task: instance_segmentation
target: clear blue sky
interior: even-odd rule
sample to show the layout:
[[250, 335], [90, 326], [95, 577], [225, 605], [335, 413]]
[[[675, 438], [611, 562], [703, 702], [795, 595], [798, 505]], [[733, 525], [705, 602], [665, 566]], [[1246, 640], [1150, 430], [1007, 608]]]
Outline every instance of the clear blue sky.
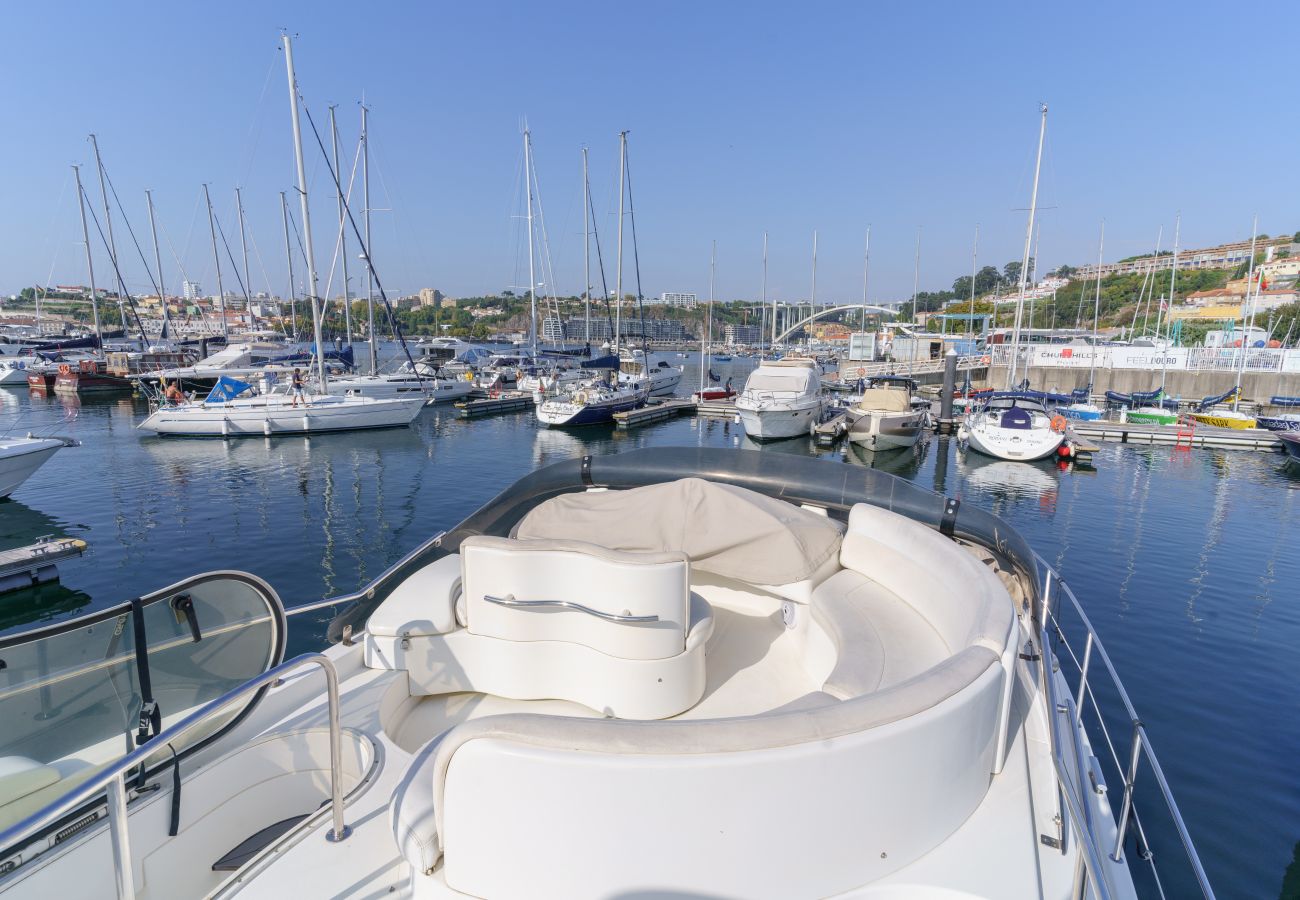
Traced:
[[[1300, 124], [1294, 110], [1296, 75], [1291, 6], [1265, 3], [1240, 11], [1219, 4], [1013, 5], [696, 3], [415, 3], [25, 4], [6, 9], [5, 136], [0, 151], [0, 291], [37, 283], [84, 283], [85, 273], [70, 165], [92, 160], [86, 134], [96, 131], [111, 176], [141, 240], [148, 241], [143, 190], [155, 192], [168, 289], [180, 287], [176, 256], [207, 291], [215, 285], [200, 184], [210, 182], [217, 214], [234, 244], [233, 187], [242, 185], [253, 244], [252, 287], [282, 292], [286, 281], [278, 192], [291, 188], [293, 172], [280, 26], [294, 33], [299, 82], [318, 122], [338, 103], [344, 157], [355, 151], [361, 93], [371, 104], [373, 206], [376, 263], [392, 291], [437, 287], [455, 297], [526, 284], [520, 233], [520, 121], [531, 123], [559, 292], [581, 291], [580, 146], [589, 144], [598, 224], [612, 271], [618, 130], [629, 129], [644, 291], [707, 290], [710, 242], [718, 241], [717, 294], [722, 299], [758, 296], [762, 232], [770, 233], [769, 293], [780, 299], [808, 296], [812, 231], [819, 230], [818, 300], [860, 298], [864, 231], [872, 225], [871, 296], [881, 300], [910, 294], [916, 229], [922, 225], [921, 289], [941, 289], [969, 268], [973, 230], [981, 225], [980, 262], [1000, 265], [1021, 255], [1040, 100], [1051, 105], [1041, 193], [1041, 269], [1095, 259], [1098, 224], [1106, 218], [1107, 259], [1150, 250], [1162, 223], [1169, 247], [1175, 211], [1182, 210], [1184, 247], [1248, 237], [1253, 213], [1269, 234], [1300, 229]], [[308, 143], [318, 268], [328, 272], [334, 236], [332, 186]], [[118, 242], [131, 289], [147, 290], [145, 273], [118, 218]], [[95, 255], [99, 284], [109, 281], [106, 253]]]

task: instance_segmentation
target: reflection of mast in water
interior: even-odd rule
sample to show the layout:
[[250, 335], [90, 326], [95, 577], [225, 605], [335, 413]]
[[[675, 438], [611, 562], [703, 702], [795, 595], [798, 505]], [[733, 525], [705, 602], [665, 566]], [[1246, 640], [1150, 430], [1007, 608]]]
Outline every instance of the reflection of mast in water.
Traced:
[[941, 495], [945, 493], [948, 462], [950, 440], [947, 435], [940, 435], [935, 438], [937, 444], [933, 486], [935, 492]]
[[322, 491], [322, 529], [325, 539], [322, 553], [321, 566], [324, 582], [324, 596], [329, 597], [338, 593], [335, 582], [337, 574], [334, 568], [335, 537], [333, 531], [333, 521], [335, 510], [333, 459], [327, 452], [322, 467], [323, 482]]
[[[1196, 604], [1204, 589], [1205, 579], [1209, 572], [1209, 557], [1212, 548], [1218, 545], [1226, 516], [1229, 498], [1229, 476], [1222, 459], [1210, 461], [1212, 468], [1216, 470], [1216, 485], [1214, 491], [1214, 505], [1207, 531], [1207, 538], [1198, 556], [1195, 575], [1191, 580], [1194, 588], [1187, 601], [1186, 610], [1188, 618], [1193, 624], [1199, 625], [1201, 620], [1196, 613]], [[1223, 451], [1216, 451], [1214, 455], [1219, 456]]]
[[[1276, 539], [1259, 576], [1259, 592], [1255, 595], [1254, 624], [1253, 636], [1257, 637], [1260, 623], [1267, 608], [1273, 601], [1271, 587], [1276, 581], [1276, 564], [1281, 546], [1284, 540], [1290, 537], [1290, 530], [1279, 526], [1276, 530]], [[1282, 522], [1292, 521], [1290, 508], [1293, 504], [1297, 491], [1284, 491]]]
[[[1140, 465], [1133, 468], [1134, 485], [1129, 490], [1129, 496], [1138, 496], [1137, 512], [1132, 518], [1134, 527], [1132, 535], [1127, 542], [1129, 550], [1125, 575], [1118, 588], [1120, 614], [1126, 613], [1129, 607], [1127, 596], [1128, 587], [1136, 572], [1136, 558], [1141, 546], [1145, 514], [1152, 478], [1152, 473], [1148, 465]], [[1116, 517], [1117, 525], [1124, 517]]]

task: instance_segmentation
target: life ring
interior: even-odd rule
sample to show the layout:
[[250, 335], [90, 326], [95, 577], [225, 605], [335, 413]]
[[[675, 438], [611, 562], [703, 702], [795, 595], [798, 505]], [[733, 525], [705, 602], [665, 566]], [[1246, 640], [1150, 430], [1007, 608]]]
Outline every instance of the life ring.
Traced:
[[988, 365], [990, 362], [990, 357], [986, 355], [982, 357], [980, 361], [981, 365]]
[[65, 363], [61, 363], [59, 366], [58, 371], [60, 375], [68, 375], [72, 372], [69, 364]]
[[1064, 433], [1068, 426], [1068, 422], [1065, 416], [1057, 414], [1051, 420], [1050, 426], [1052, 431], [1059, 433]]
[[866, 376], [866, 371], [864, 367], [859, 367], [856, 373], [860, 376]]

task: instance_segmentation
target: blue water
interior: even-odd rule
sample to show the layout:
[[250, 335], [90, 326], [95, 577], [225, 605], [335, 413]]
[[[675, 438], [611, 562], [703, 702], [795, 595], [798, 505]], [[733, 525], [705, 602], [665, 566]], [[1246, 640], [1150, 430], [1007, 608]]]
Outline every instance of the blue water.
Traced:
[[[1063, 574], [1085, 605], [1145, 722], [1220, 897], [1277, 897], [1300, 835], [1300, 679], [1297, 675], [1300, 611], [1300, 471], [1272, 454], [1106, 445], [1090, 470], [962, 458], [948, 440], [933, 438], [915, 450], [875, 456], [853, 449], [818, 450], [804, 438], [765, 446], [761, 452], [808, 454], [856, 465], [870, 464], [1003, 515]], [[213, 568], [246, 569], [269, 580], [288, 606], [355, 589], [438, 530], [447, 529], [530, 469], [573, 456], [665, 445], [752, 447], [737, 425], [727, 420], [679, 418], [629, 432], [600, 427], [578, 433], [542, 430], [529, 412], [465, 422], [450, 409], [428, 409], [411, 429], [313, 437], [229, 441], [160, 439], [135, 431], [145, 406], [130, 399], [74, 401], [0, 388], [0, 430], [26, 431], [44, 424], [83, 443], [62, 451], [0, 507], [0, 548], [52, 533], [79, 536], [91, 545], [86, 556], [61, 563], [62, 585], [0, 597], [0, 629], [96, 608]], [[320, 642], [327, 615], [322, 613], [295, 633], [291, 652]], [[738, 359], [713, 369], [740, 382], [751, 362]], [[1175, 847], [1157, 840], [1158, 859], [1177, 873]], [[698, 362], [690, 358], [681, 389], [684, 394], [695, 385]], [[1175, 873], [1170, 896], [1183, 896], [1190, 885]]]

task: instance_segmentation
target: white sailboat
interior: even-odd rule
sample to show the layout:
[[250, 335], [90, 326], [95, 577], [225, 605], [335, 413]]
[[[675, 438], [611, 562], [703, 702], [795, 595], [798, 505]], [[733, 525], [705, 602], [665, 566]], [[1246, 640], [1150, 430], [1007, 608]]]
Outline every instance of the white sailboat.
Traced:
[[317, 284], [299, 116], [298, 99], [290, 37], [283, 37], [288, 78], [295, 157], [315, 343], [315, 388], [323, 393], [305, 400], [285, 394], [252, 394], [250, 385], [240, 382], [220, 381], [204, 401], [175, 404], [161, 399], [156, 409], [137, 427], [160, 435], [237, 437], [241, 436], [299, 434], [405, 426], [413, 421], [424, 405], [425, 395], [384, 399], [353, 394], [338, 396], [329, 393], [329, 383], [324, 361], [320, 303]]
[[[1043, 458], [1054, 453], [1064, 440], [1065, 418], [1049, 414], [1040, 400], [1014, 394], [1000, 396], [995, 394], [989, 402], [964, 420], [958, 431], [959, 441], [975, 450], [997, 458], [1011, 460], [1031, 460]], [[1015, 384], [1021, 352], [1021, 329], [1030, 259], [1047, 116], [1047, 104], [1041, 106], [1041, 116], [1036, 163], [1012, 337], [1012, 360], [1008, 368], [1007, 389]]]

